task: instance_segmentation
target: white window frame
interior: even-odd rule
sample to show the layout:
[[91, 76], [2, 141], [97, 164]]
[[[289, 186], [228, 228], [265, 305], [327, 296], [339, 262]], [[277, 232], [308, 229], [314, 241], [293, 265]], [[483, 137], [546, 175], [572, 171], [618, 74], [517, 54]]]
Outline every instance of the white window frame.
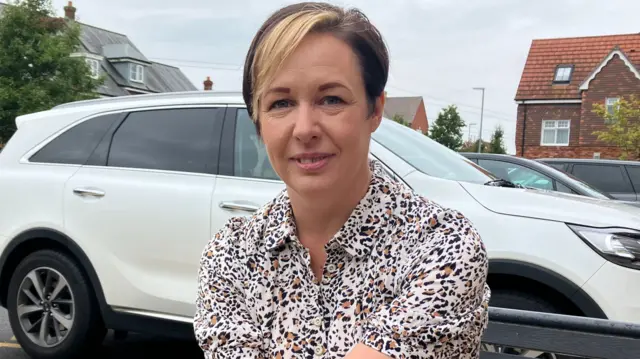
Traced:
[[89, 67], [91, 72], [89, 76], [95, 79], [99, 78], [101, 70], [101, 63], [104, 59], [102, 56], [91, 53], [83, 52], [75, 52], [70, 54], [70, 56], [75, 58], [80, 57], [84, 58], [85, 62]]
[[[570, 140], [571, 120], [543, 120], [542, 123], [541, 129], [540, 146], [569, 146]], [[568, 133], [567, 137], [569, 141], [566, 143], [557, 143], [557, 134], [559, 129], [567, 129]], [[544, 130], [555, 130], [555, 138], [553, 143], [543, 143], [544, 135]], [[567, 127], [560, 127], [557, 125], [561, 122], [567, 122]], [[548, 123], [552, 123], [555, 125], [551, 127], [544, 127]]]
[[612, 116], [614, 113], [614, 107], [620, 100], [620, 98], [618, 97], [607, 97], [605, 100], [605, 105], [607, 113], [611, 114]]
[[130, 66], [130, 80], [134, 82], [143, 83], [144, 81], [144, 66], [136, 63], [131, 63]]
[[[562, 65], [557, 67], [554, 74], [554, 78], [553, 82], [560, 83], [566, 83], [571, 81], [573, 69], [573, 66], [567, 65]], [[563, 77], [559, 79], [559, 75], [562, 73]]]
[[85, 57], [85, 62], [89, 65], [90, 71], [91, 71], [90, 76], [95, 79], [99, 78], [100, 74], [100, 64], [99, 60], [93, 58]]

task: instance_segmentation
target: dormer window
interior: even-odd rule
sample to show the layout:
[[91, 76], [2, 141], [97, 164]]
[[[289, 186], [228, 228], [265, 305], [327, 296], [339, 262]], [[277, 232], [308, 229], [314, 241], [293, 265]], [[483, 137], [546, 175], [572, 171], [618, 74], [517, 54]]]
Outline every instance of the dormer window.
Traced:
[[115, 68], [122, 77], [132, 83], [144, 84], [144, 71], [146, 66], [151, 66], [152, 62], [147, 59], [132, 45], [127, 43], [120, 43], [116, 44], [109, 44], [102, 46], [102, 54], [107, 61]]
[[573, 69], [573, 65], [561, 65], [556, 68], [554, 79], [553, 83], [566, 83], [564, 84], [570, 83]]
[[100, 70], [100, 64], [98, 60], [91, 58], [85, 58], [85, 62], [86, 62], [90, 69], [90, 76], [95, 79], [97, 79], [98, 78], [100, 73], [99, 68]]
[[142, 83], [144, 78], [143, 73], [144, 69], [143, 65], [137, 64], [130, 64], [130, 80], [134, 82], [137, 82]]

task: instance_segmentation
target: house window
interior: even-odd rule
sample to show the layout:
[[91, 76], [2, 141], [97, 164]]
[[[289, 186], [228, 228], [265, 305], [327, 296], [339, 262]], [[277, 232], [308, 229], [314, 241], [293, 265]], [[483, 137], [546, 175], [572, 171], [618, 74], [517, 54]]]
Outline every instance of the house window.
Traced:
[[136, 64], [131, 64], [130, 69], [130, 80], [136, 82], [143, 82], [143, 71], [144, 69], [142, 65]]
[[573, 68], [573, 66], [569, 65], [561, 65], [556, 68], [556, 70], [554, 80], [555, 83], [568, 83], [571, 81], [571, 77]]
[[615, 112], [615, 105], [619, 102], [619, 98], [617, 97], [613, 97], [615, 98], [606, 98], [605, 103], [606, 107], [606, 111], [611, 115], [613, 115]]
[[569, 120], [547, 120], [542, 122], [542, 126], [541, 145], [546, 146], [566, 146], [569, 144], [570, 122]]
[[90, 58], [86, 58], [85, 61], [86, 62], [90, 69], [90, 73], [91, 77], [96, 78], [98, 78], [100, 73], [99, 68], [100, 70], [100, 64], [98, 60]]

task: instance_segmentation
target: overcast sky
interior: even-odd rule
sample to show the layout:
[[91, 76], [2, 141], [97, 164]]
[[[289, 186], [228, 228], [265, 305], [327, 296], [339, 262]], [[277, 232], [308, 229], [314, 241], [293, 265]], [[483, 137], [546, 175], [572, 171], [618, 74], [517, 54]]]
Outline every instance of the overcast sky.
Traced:
[[[488, 140], [496, 124], [503, 126], [509, 151], [515, 152], [514, 139], [516, 111], [515, 94], [531, 41], [537, 38], [583, 36], [639, 32], [640, 0], [393, 0], [336, 0], [331, 3], [360, 7], [381, 31], [390, 49], [391, 59], [391, 74], [387, 89], [389, 96], [422, 95], [425, 100], [429, 121], [433, 122], [441, 108], [450, 104], [457, 104], [466, 123], [476, 123], [471, 128], [472, 136], [479, 133], [481, 93], [471, 87], [486, 87], [483, 138]], [[269, 14], [281, 6], [296, 1], [264, 0], [75, 0], [78, 21], [126, 34], [148, 58], [180, 67], [196, 86], [201, 89], [203, 80], [210, 75], [216, 90], [240, 90], [243, 60], [253, 35]], [[62, 16], [66, 0], [52, 0], [56, 11]], [[465, 138], [470, 133], [465, 128]]]

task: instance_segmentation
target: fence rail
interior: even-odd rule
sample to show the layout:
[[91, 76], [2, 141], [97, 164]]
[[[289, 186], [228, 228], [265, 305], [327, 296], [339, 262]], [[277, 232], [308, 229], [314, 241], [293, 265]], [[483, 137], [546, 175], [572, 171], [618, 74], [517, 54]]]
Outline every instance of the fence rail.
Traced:
[[[590, 358], [615, 359], [629, 359], [640, 358], [640, 325], [636, 324], [591, 318], [489, 307], [489, 325], [483, 339], [483, 343], [501, 347], [522, 348], [551, 353]], [[502, 359], [517, 358], [517, 355], [494, 352], [481, 352], [481, 359]]]

